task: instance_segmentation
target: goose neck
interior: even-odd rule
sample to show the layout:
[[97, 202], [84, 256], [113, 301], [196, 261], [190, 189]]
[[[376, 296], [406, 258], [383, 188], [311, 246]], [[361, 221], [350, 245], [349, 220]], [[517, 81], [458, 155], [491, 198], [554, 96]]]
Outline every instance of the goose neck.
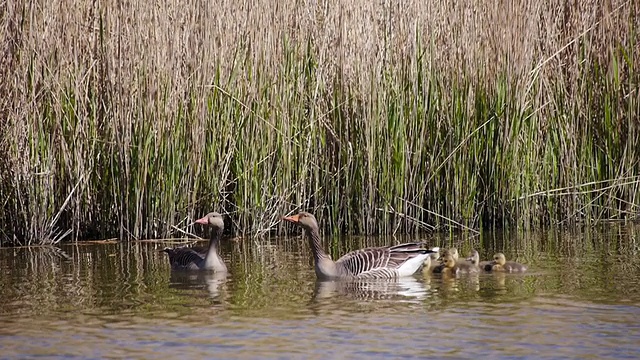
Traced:
[[322, 259], [331, 259], [329, 255], [325, 251], [322, 246], [319, 231], [316, 227], [311, 229], [307, 230], [308, 237], [313, 254], [315, 260], [318, 261]]

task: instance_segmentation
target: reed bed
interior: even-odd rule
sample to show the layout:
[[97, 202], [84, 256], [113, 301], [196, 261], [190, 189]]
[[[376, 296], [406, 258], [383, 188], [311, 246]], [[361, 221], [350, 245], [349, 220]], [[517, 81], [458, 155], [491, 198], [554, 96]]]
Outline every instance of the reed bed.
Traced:
[[280, 216], [302, 208], [315, 213], [329, 232], [363, 234], [515, 226], [523, 228], [597, 223], [606, 220], [637, 220], [640, 208], [639, 63], [640, 5], [634, 1], [488, 1], [441, 3], [418, 1], [302, 1], [295, 4], [259, 0], [254, 2], [173, 0], [150, 3], [110, 1], [7, 1], [0, 16], [0, 122], [0, 236], [5, 243], [54, 243], [64, 240], [94, 238], [152, 238], [172, 236], [189, 227], [193, 218], [213, 209], [230, 214], [228, 228], [235, 233], [260, 235], [285, 230], [279, 223]]

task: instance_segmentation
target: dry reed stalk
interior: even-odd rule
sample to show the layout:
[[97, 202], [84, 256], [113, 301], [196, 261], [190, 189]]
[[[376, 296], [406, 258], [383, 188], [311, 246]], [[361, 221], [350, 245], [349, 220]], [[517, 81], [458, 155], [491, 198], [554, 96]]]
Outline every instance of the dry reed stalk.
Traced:
[[[216, 208], [234, 212], [233, 223], [241, 232], [262, 232], [274, 226], [274, 215], [295, 207], [320, 210], [333, 230], [364, 233], [420, 230], [419, 224], [449, 219], [467, 226], [514, 224], [537, 226], [570, 218], [574, 221], [636, 216], [640, 197], [638, 184], [618, 182], [609, 192], [542, 199], [526, 194], [637, 175], [638, 163], [638, 59], [639, 4], [631, 1], [538, 2], [534, 1], [458, 3], [337, 1], [308, 1], [292, 6], [271, 2], [200, 1], [148, 3], [62, 1], [26, 3], [9, 0], [0, 21], [0, 122], [0, 176], [2, 239], [42, 241], [51, 220], [62, 207], [58, 225], [72, 229], [74, 238], [115, 236], [140, 238], [166, 236], [177, 219]], [[409, 222], [394, 216], [394, 212], [405, 214]]]

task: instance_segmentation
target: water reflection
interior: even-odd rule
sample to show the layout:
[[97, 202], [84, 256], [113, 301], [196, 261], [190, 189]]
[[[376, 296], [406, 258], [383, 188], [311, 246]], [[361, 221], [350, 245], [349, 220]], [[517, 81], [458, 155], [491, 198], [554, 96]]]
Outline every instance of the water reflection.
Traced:
[[428, 285], [412, 277], [398, 279], [368, 279], [350, 280], [316, 281], [314, 296], [315, 300], [326, 299], [330, 299], [336, 297], [342, 297], [361, 300], [392, 300], [401, 301], [410, 299], [419, 300], [428, 297]]
[[227, 279], [228, 273], [201, 272], [185, 271], [171, 271], [169, 288], [172, 289], [182, 290], [205, 289], [209, 294], [212, 299], [224, 300], [224, 295], [226, 291], [225, 286]]
[[[58, 247], [0, 248], [0, 315], [4, 324], [0, 329], [0, 344], [4, 357], [61, 356], [92, 358], [109, 357], [232, 357], [439, 357], [554, 357], [636, 357], [640, 334], [640, 266], [637, 228], [613, 228], [585, 233], [501, 234], [486, 233], [479, 237], [435, 237], [425, 240], [434, 246], [457, 247], [463, 255], [477, 248], [483, 261], [499, 250], [514, 260], [530, 265], [527, 274], [479, 274], [454, 277], [421, 275], [393, 280], [316, 281], [309, 249], [299, 238], [224, 242], [221, 250], [229, 269], [229, 274], [171, 272], [166, 256], [159, 251], [165, 244], [149, 242], [62, 245]], [[338, 247], [325, 244], [335, 256], [356, 248], [417, 240], [409, 238], [355, 238]], [[438, 334], [437, 342], [424, 340], [432, 334]]]

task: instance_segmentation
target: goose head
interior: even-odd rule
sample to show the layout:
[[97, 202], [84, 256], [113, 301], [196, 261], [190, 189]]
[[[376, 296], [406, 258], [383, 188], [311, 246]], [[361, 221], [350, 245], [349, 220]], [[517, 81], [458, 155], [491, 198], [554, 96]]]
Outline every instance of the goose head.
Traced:
[[211, 227], [215, 229], [222, 230], [224, 227], [224, 222], [223, 218], [221, 214], [217, 212], [211, 212], [209, 213], [203, 217], [195, 221], [195, 223]]
[[469, 253], [469, 257], [466, 260], [470, 262], [475, 265], [477, 265], [480, 263], [480, 259], [479, 254], [477, 250], [473, 250]]
[[302, 227], [306, 230], [318, 229], [317, 219], [311, 214], [307, 212], [301, 212], [297, 214], [283, 218], [283, 220], [296, 224]]
[[444, 259], [447, 256], [451, 256], [454, 260], [458, 260], [459, 258], [459, 254], [457, 248], [450, 248], [448, 249], [443, 251], [441, 256], [440, 259]]
[[503, 266], [505, 265], [506, 261], [505, 255], [502, 253], [496, 253], [493, 258], [493, 264]]
[[446, 267], [444, 268], [449, 268], [451, 269], [455, 267], [455, 260], [453, 256], [449, 254], [446, 254], [442, 259], [442, 264]]

